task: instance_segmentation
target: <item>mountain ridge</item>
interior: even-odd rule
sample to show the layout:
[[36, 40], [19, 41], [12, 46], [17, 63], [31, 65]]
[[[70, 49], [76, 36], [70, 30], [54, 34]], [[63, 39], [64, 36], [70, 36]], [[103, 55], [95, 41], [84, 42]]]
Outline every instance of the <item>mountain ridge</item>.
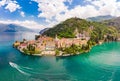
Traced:
[[88, 21], [94, 21], [101, 22], [102, 21], [111, 19], [116, 18], [116, 17], [109, 15], [105, 15], [101, 16], [91, 17], [87, 18]]
[[[73, 18], [70, 18], [60, 23], [44, 32], [42, 35], [50, 36], [51, 37], [55, 37], [56, 35], [60, 38], [75, 38], [76, 36], [76, 34], [74, 33], [76, 29], [78, 29], [78, 33], [83, 34], [87, 37], [87, 36], [91, 38], [90, 40], [97, 42], [101, 40], [105, 40], [105, 41], [108, 40], [115, 40], [117, 39], [118, 31], [115, 27], [106, 25], [106, 24], [100, 22], [96, 22], [88, 21], [84, 19], [76, 18], [77, 17]], [[105, 39], [106, 37], [106, 40]]]
[[117, 28], [119, 31], [120, 33], [120, 17], [117, 17], [115, 18], [103, 21], [102, 23], [103, 23], [109, 26], [113, 26]]
[[21, 26], [14, 24], [4, 24], [0, 23], [0, 32], [34, 32], [34, 30]]

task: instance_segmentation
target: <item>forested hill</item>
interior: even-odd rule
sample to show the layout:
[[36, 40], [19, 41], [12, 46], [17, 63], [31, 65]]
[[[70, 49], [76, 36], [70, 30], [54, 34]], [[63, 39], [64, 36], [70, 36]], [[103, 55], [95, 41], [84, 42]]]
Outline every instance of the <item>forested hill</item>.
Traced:
[[[100, 22], [96, 22], [88, 21], [83, 19], [77, 18], [71, 18], [69, 19], [68, 19], [55, 26], [54, 27], [49, 29], [43, 33], [43, 35], [52, 36], [50, 37], [55, 37], [56, 33], [59, 37], [71, 38], [75, 37], [75, 33], [74, 32], [76, 28], [78, 29], [79, 33], [81, 33], [85, 32], [89, 34], [93, 40], [97, 40], [95, 39], [101, 40], [103, 39], [106, 34], [106, 36], [109, 35], [113, 37], [117, 37], [117, 35], [118, 33], [116, 28], [115, 27], [111, 27], [110, 25], [110, 27], [104, 24], [98, 23]], [[92, 31], [91, 29], [92, 26]]]
[[103, 23], [109, 26], [113, 26], [117, 28], [119, 31], [120, 33], [120, 17], [118, 17], [108, 20], [106, 20], [101, 23]]

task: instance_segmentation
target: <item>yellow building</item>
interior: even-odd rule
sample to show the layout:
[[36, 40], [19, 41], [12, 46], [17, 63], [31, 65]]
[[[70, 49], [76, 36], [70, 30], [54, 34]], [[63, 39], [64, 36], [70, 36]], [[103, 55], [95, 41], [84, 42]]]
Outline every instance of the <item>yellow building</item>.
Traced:
[[21, 44], [19, 43], [21, 42], [17, 41], [12, 45], [15, 47], [19, 46]]

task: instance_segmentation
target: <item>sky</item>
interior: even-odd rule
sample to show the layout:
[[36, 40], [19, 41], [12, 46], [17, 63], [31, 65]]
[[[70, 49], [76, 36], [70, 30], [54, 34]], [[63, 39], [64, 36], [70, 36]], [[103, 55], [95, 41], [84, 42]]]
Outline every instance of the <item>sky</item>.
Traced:
[[120, 0], [0, 0], [0, 23], [7, 24], [15, 24], [23, 26], [28, 28], [35, 29], [42, 29], [52, 27], [57, 24], [67, 19], [72, 17], [76, 17], [85, 19], [89, 17], [102, 16], [109, 15], [119, 17], [120, 15]]

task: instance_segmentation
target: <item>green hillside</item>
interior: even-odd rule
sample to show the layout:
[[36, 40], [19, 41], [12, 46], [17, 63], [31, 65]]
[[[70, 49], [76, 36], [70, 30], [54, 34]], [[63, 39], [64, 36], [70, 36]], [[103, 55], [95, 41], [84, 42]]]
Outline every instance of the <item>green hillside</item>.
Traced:
[[86, 32], [84, 33], [88, 35], [92, 38], [90, 39], [94, 41], [105, 40], [103, 39], [108, 40], [116, 40], [117, 38], [118, 32], [116, 28], [111, 26], [108, 26], [104, 24], [98, 23], [100, 22], [96, 22], [88, 21], [83, 19], [77, 18], [71, 18], [69, 19], [65, 20], [67, 21], [61, 22], [61, 23], [57, 25], [52, 28], [49, 29], [43, 33], [43, 35], [52, 36], [50, 37], [55, 37], [56, 33], [60, 38], [62, 37], [69, 38], [73, 38], [75, 37], [75, 33], [74, 32], [76, 28], [78, 29], [79, 33], [83, 33]]
[[108, 20], [106, 20], [101, 23], [103, 23], [109, 26], [113, 26], [117, 28], [119, 31], [120, 33], [120, 17], [118, 17]]

